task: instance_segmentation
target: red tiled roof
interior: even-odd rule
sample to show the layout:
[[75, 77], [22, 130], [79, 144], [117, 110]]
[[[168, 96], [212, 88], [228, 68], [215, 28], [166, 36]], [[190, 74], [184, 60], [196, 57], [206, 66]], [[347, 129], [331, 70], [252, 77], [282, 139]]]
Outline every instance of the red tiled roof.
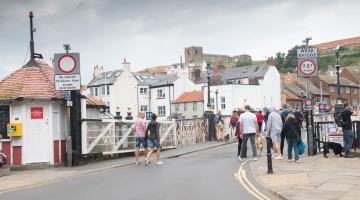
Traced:
[[17, 70], [5, 78], [0, 82], [0, 100], [10, 100], [19, 98], [32, 99], [42, 99], [63, 98], [64, 94], [58, 91], [55, 91], [54, 82], [54, 69], [46, 63], [42, 61], [37, 60], [39, 67], [23, 67]]
[[360, 45], [360, 36], [358, 37], [356, 37], [344, 39], [328, 42], [317, 44], [312, 46], [319, 49], [331, 49], [335, 48], [339, 45], [348, 46]]
[[86, 99], [86, 104], [92, 106], [104, 106], [104, 107], [106, 106], [104, 102], [101, 100], [95, 97], [89, 96], [87, 96]]
[[203, 92], [201, 91], [194, 91], [190, 92], [186, 92], [181, 95], [176, 99], [174, 103], [178, 103], [193, 102], [199, 102], [204, 101], [203, 98]]

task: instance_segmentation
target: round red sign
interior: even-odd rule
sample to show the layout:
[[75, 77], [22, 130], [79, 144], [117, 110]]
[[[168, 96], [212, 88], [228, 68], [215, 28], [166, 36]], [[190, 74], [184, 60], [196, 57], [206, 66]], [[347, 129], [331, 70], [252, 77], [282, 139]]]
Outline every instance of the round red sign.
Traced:
[[57, 64], [60, 71], [64, 73], [68, 73], [68, 74], [72, 72], [76, 69], [77, 64], [75, 58], [73, 56], [65, 54], [66, 55], [61, 56], [59, 59]]
[[303, 74], [308, 76], [312, 74], [316, 71], [316, 67], [317, 67], [315, 63], [311, 60], [306, 60], [302, 62], [301, 62], [300, 66], [300, 70]]

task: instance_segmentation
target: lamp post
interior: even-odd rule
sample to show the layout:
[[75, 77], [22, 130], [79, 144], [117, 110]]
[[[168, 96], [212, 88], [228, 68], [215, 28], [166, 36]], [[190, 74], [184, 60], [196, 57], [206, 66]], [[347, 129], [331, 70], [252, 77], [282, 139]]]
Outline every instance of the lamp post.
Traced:
[[207, 87], [208, 85], [207, 90], [208, 88], [207, 94], [208, 92], [207, 98], [208, 96], [207, 101], [207, 107], [209, 111], [211, 106], [210, 101], [210, 85], [211, 87], [210, 78], [210, 65], [211, 64], [207, 63], [207, 68], [206, 66], [207, 72]]
[[341, 104], [342, 102], [340, 96], [340, 74], [339, 70], [341, 66], [339, 64], [339, 56], [340, 58], [339, 51], [339, 47], [338, 47], [335, 52], [336, 62], [336, 67], [337, 83], [337, 92], [336, 96], [337, 100], [337, 104]]
[[215, 92], [216, 96], [216, 113], [218, 113], [218, 109], [219, 111], [218, 106], [218, 90], [217, 88]]

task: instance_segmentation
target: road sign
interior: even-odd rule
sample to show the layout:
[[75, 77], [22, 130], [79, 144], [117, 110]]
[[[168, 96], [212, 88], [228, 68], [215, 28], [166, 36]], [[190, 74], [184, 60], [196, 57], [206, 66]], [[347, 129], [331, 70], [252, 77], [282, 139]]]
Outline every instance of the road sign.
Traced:
[[312, 98], [305, 98], [304, 103], [304, 109], [307, 110], [313, 110], [313, 103]]
[[57, 53], [59, 54], [54, 54], [54, 63], [53, 63], [55, 70], [55, 89], [58, 90], [80, 90], [81, 77], [80, 74], [80, 54], [78, 53], [62, 53], [64, 54]]
[[79, 53], [65, 53], [63, 54], [54, 54], [54, 60], [55, 74], [57, 75], [64, 74], [62, 75], [76, 74], [80, 74], [80, 57]]
[[326, 105], [321, 103], [319, 105], [319, 113], [325, 113], [326, 111]]
[[302, 49], [298, 49], [297, 51], [298, 65], [297, 73], [298, 71], [298, 77], [306, 78], [315, 76], [319, 76], [319, 74], [317, 62], [317, 49], [315, 48], [306, 48]]
[[152, 112], [146, 112], [146, 120], [151, 120]]
[[80, 84], [81, 80], [80, 78], [80, 74], [75, 74], [73, 75], [55, 75], [55, 90], [60, 90], [64, 91], [71, 90], [80, 90]]
[[308, 49], [304, 48], [306, 49], [297, 49], [297, 58], [300, 59], [312, 58], [316, 58], [318, 57], [317, 54], [317, 48], [306, 48]]
[[65, 100], [67, 101], [71, 101], [71, 91], [65, 91], [64, 94]]

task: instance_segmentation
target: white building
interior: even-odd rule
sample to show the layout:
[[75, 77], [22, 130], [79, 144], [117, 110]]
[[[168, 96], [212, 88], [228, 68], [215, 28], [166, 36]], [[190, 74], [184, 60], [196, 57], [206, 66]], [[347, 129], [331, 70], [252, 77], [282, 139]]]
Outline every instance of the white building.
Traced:
[[[243, 108], [245, 105], [249, 105], [254, 109], [259, 110], [265, 108], [273, 107], [280, 108], [281, 102], [280, 75], [275, 66], [263, 65], [256, 65], [252, 66], [248, 66], [235, 68], [227, 68], [219, 71], [220, 78], [218, 84], [210, 86], [210, 103], [214, 111], [220, 111], [226, 115], [230, 115], [233, 109]], [[207, 86], [204, 86], [203, 93], [204, 91], [204, 109], [207, 110], [206, 106], [207, 104]], [[204, 84], [204, 79], [203, 81], [198, 84]]]
[[88, 89], [91, 96], [98, 97], [110, 107], [109, 111], [112, 115], [116, 115], [116, 112], [120, 112], [124, 118], [129, 110], [132, 112], [132, 116], [136, 116], [138, 111], [151, 112], [158, 114], [160, 119], [163, 119], [170, 115], [171, 106], [170, 105], [173, 100], [185, 91], [191, 91], [195, 89], [196, 85], [185, 74], [157, 75], [142, 73], [131, 72], [129, 63], [124, 60], [123, 65], [123, 69], [114, 71], [104, 72], [103, 67], [96, 66], [94, 69], [94, 76], [88, 85]]

